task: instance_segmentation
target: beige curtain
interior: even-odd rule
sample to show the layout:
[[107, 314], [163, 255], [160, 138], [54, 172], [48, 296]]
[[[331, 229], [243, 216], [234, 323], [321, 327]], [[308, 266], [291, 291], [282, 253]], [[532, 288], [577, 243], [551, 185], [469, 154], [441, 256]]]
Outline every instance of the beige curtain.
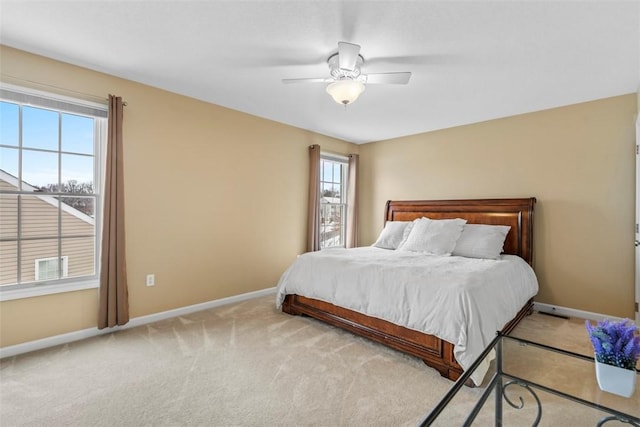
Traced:
[[346, 242], [346, 247], [349, 248], [357, 247], [358, 231], [358, 225], [357, 221], [358, 213], [358, 191], [357, 178], [359, 159], [359, 154], [350, 154], [348, 163], [347, 200]]
[[121, 97], [109, 96], [109, 105], [104, 198], [99, 299], [99, 306], [98, 329], [126, 324], [129, 320], [129, 313], [125, 248], [124, 205], [123, 159], [123, 139], [122, 135], [123, 105]]
[[308, 218], [307, 251], [310, 252], [320, 250], [320, 172], [319, 174], [321, 153], [320, 146], [316, 144], [309, 147], [309, 187], [308, 210]]

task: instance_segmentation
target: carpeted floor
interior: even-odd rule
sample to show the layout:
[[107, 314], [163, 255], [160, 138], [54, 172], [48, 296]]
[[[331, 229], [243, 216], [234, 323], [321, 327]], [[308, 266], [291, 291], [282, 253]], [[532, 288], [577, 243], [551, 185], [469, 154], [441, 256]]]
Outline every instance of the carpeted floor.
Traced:
[[[32, 353], [4, 359], [0, 363], [0, 423], [1, 427], [20, 426], [284, 426], [303, 425], [326, 426], [416, 426], [453, 384], [416, 359], [308, 318], [283, 314], [275, 309], [272, 295]], [[581, 323], [534, 314], [523, 321], [515, 333], [535, 341], [536, 335], [552, 344], [573, 342], [588, 354], [589, 348], [577, 332], [584, 329]], [[567, 417], [576, 406], [549, 398], [541, 425], [579, 425], [581, 418]], [[457, 425], [484, 389], [465, 387], [449, 409], [445, 425]], [[640, 408], [640, 392], [636, 393], [629, 402], [631, 410]], [[517, 424], [531, 415], [524, 410], [513, 421]], [[489, 413], [479, 418], [480, 423], [488, 422]]]

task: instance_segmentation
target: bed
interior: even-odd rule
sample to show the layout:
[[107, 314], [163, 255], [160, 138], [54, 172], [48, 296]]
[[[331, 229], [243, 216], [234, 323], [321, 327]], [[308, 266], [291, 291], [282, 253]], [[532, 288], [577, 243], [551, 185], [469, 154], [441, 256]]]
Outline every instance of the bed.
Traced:
[[[354, 251], [348, 248], [334, 251], [328, 250], [301, 255], [283, 275], [278, 285], [277, 305], [283, 312], [295, 315], [306, 315], [368, 338], [419, 358], [446, 378], [456, 380], [469, 365], [469, 361], [475, 354], [460, 353], [466, 341], [460, 342], [454, 333], [466, 334], [469, 327], [469, 336], [464, 338], [483, 342], [494, 337], [478, 336], [487, 334], [488, 329], [494, 336], [497, 329], [507, 334], [527, 315], [532, 312], [534, 295], [537, 291], [537, 282], [510, 299], [505, 310], [508, 318], [494, 319], [491, 314], [494, 310], [476, 306], [473, 298], [488, 299], [483, 290], [476, 290], [475, 296], [460, 303], [474, 306], [472, 314], [466, 313], [457, 317], [475, 318], [474, 325], [484, 316], [497, 324], [488, 326], [489, 320], [485, 321], [483, 334], [472, 331], [471, 326], [462, 325], [443, 325], [445, 330], [450, 326], [453, 332], [429, 334], [427, 328], [419, 327], [415, 324], [397, 320], [391, 316], [382, 315], [335, 302], [332, 298], [316, 297], [314, 293], [299, 289], [290, 284], [298, 263], [327, 262], [331, 258], [340, 259], [343, 251]], [[490, 199], [423, 201], [388, 201], [385, 205], [384, 222], [409, 222], [423, 217], [433, 220], [463, 219], [468, 224], [482, 224], [510, 227], [504, 239], [503, 251], [495, 265], [515, 264], [519, 270], [528, 269], [535, 280], [533, 272], [533, 216], [536, 198], [513, 198], [509, 199]], [[326, 284], [321, 282], [316, 287], [332, 286], [342, 280], [353, 280], [355, 274], [365, 274], [373, 269], [366, 266], [370, 258], [380, 258], [379, 253], [386, 249], [368, 248], [355, 248], [355, 260], [345, 264], [345, 272], [339, 273], [339, 269], [331, 267], [332, 275]], [[418, 258], [410, 254], [386, 251], [397, 258], [389, 264], [415, 263]], [[467, 262], [461, 257], [433, 257], [439, 263], [446, 263], [441, 269], [451, 269], [460, 262]], [[423, 287], [422, 294], [412, 294], [411, 298], [428, 302], [433, 288]], [[482, 369], [473, 380], [477, 385], [481, 383], [484, 373]], [[455, 300], [442, 300], [441, 305], [456, 304]], [[310, 283], [316, 276], [321, 277], [317, 269], [315, 274], [311, 272]], [[475, 265], [492, 265], [475, 259]], [[384, 276], [384, 270], [376, 270], [378, 275]], [[515, 276], [509, 272], [511, 281]], [[389, 294], [380, 298], [389, 298]], [[475, 342], [476, 347], [482, 343]]]

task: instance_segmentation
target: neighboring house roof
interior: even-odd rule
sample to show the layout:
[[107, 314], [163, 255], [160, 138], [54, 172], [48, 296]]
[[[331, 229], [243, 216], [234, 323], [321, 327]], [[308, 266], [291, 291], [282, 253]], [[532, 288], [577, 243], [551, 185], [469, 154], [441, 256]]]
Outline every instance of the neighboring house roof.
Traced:
[[[59, 202], [55, 196], [44, 195], [40, 193], [37, 188], [23, 181], [22, 182], [22, 190], [33, 192], [36, 197], [45, 202], [57, 208]], [[62, 211], [74, 216], [92, 225], [96, 224], [94, 218], [63, 202], [60, 203]], [[19, 187], [19, 182], [18, 178], [1, 169], [0, 170], [0, 181], [3, 181], [16, 188], [16, 191]]]
[[330, 197], [322, 196], [321, 199], [321, 203], [325, 203], [338, 204], [342, 203], [340, 197]]

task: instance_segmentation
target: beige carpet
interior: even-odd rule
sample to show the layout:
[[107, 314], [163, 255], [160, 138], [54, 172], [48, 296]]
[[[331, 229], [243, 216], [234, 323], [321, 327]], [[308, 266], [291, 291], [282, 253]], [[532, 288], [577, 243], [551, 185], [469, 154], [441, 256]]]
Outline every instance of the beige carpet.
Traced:
[[[452, 385], [419, 360], [310, 319], [283, 314], [275, 310], [272, 295], [32, 353], [5, 359], [0, 362], [0, 423], [1, 427], [24, 426], [277, 426], [303, 425], [326, 426], [416, 426]], [[582, 325], [535, 314], [526, 319], [516, 331], [532, 337], [541, 324], [544, 337], [574, 337]], [[483, 389], [465, 389], [451, 406], [444, 425], [457, 425]], [[569, 425], [582, 419], [568, 417], [565, 402], [549, 400], [541, 425]], [[489, 408], [479, 417], [480, 425], [487, 424], [492, 412]], [[518, 413], [513, 425], [531, 417], [525, 410]], [[637, 391], [630, 403], [638, 409]]]

